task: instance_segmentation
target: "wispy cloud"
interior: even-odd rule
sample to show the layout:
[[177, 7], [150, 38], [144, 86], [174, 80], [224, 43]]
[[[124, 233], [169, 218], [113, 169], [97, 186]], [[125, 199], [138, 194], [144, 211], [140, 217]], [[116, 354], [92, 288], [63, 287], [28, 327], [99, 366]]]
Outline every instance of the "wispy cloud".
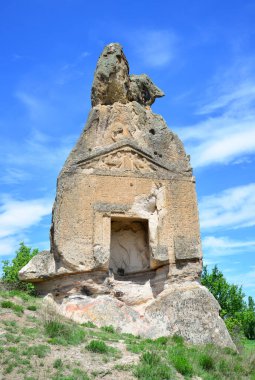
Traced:
[[216, 194], [202, 197], [199, 203], [201, 227], [203, 230], [228, 229], [233, 229], [254, 226], [255, 224], [255, 183], [252, 183], [245, 186], [233, 187]]
[[130, 35], [131, 41], [130, 41], [133, 46], [136, 56], [142, 61], [144, 65], [152, 67], [160, 67], [170, 63], [176, 56], [177, 44], [178, 39], [175, 33], [168, 30], [142, 30]]
[[209, 86], [196, 110], [196, 114], [199, 115], [199, 120], [195, 124], [177, 129], [180, 135], [184, 141], [188, 152], [191, 156], [192, 163], [194, 167], [203, 167], [212, 164], [218, 164], [239, 163], [243, 162], [243, 157], [255, 153], [255, 116], [254, 112], [255, 98], [255, 84], [253, 71], [240, 63], [227, 73], [220, 73], [214, 81]]
[[0, 183], [5, 184], [9, 184], [7, 185], [13, 184], [17, 184], [22, 182], [30, 178], [30, 173], [29, 173], [26, 171], [21, 169], [9, 167], [10, 168], [4, 168], [2, 171], [2, 175], [0, 179]]
[[5, 237], [13, 235], [34, 225], [40, 222], [43, 217], [51, 213], [53, 200], [51, 199], [44, 199], [22, 200], [16, 200], [8, 197], [6, 198], [2, 197], [2, 200], [0, 206], [0, 237]]
[[0, 256], [8, 255], [14, 252], [14, 251], [17, 246], [17, 242], [24, 240], [28, 229], [37, 225], [41, 222], [43, 218], [51, 213], [53, 200], [51, 199], [43, 198], [28, 200], [18, 200], [2, 195], [0, 202]]
[[255, 291], [255, 267], [253, 266], [251, 266], [249, 270], [245, 272], [241, 273], [240, 272], [238, 273], [229, 274], [227, 275], [228, 281], [232, 282], [230, 283], [238, 284], [242, 286], [247, 289], [249, 289], [251, 294], [252, 294], [252, 291]]
[[247, 241], [233, 240], [226, 236], [222, 237], [209, 236], [205, 236], [202, 241], [203, 249], [205, 252], [207, 257], [212, 258], [216, 258], [225, 256], [229, 256], [239, 254], [245, 254], [254, 251], [255, 247], [255, 240]]

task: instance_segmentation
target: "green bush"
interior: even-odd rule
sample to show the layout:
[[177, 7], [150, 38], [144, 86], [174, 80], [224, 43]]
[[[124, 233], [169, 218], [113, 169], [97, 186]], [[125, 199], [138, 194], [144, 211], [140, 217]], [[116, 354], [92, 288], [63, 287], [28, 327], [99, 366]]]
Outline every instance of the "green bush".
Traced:
[[53, 344], [66, 345], [77, 345], [84, 341], [85, 337], [85, 331], [79, 326], [75, 324], [64, 323], [59, 321], [51, 320], [53, 321], [47, 321], [44, 326], [46, 334], [51, 338], [49, 342]]
[[203, 269], [201, 280], [202, 285], [206, 286], [218, 301], [221, 307], [220, 315], [224, 320], [229, 331], [236, 343], [241, 340], [244, 334], [249, 339], [255, 339], [255, 302], [251, 296], [248, 297], [248, 303], [245, 302], [245, 295], [242, 290], [242, 288], [237, 285], [231, 284], [228, 283], [223, 274], [216, 266], [213, 268], [211, 273], [209, 273], [206, 266]]
[[6, 300], [1, 302], [1, 307], [4, 308], [9, 308], [18, 313], [22, 313], [24, 312], [24, 308], [20, 305], [14, 303], [10, 301], [9, 301]]
[[168, 342], [168, 338], [163, 336], [158, 338], [155, 340], [155, 343], [158, 345], [166, 346]]
[[53, 364], [53, 368], [58, 369], [63, 368], [63, 361], [60, 359], [56, 359]]
[[27, 310], [34, 311], [38, 310], [36, 309], [38, 308], [34, 305], [29, 305], [27, 308]]
[[173, 356], [171, 359], [171, 361], [176, 370], [182, 374], [183, 375], [187, 375], [189, 376], [193, 374], [193, 368], [191, 364], [189, 363], [188, 359], [182, 356]]
[[100, 327], [102, 328], [100, 329], [106, 332], [113, 333], [115, 333], [115, 330], [113, 326], [111, 325], [107, 326]]
[[206, 354], [202, 354], [199, 359], [199, 363], [202, 368], [207, 371], [209, 371], [213, 369], [215, 365], [214, 366], [214, 361], [212, 357], [210, 355]]
[[17, 252], [16, 250], [16, 255], [11, 262], [8, 260], [3, 260], [3, 273], [2, 278], [3, 282], [13, 288], [24, 290], [31, 292], [35, 291], [34, 290], [34, 286], [30, 283], [26, 283], [20, 280], [18, 276], [18, 272], [38, 253], [38, 249], [33, 250], [25, 245], [22, 241]]
[[89, 328], [96, 328], [96, 326], [93, 322], [89, 321], [87, 322], [82, 323], [82, 326]]
[[160, 357], [154, 352], [150, 352], [146, 351], [148, 352], [143, 353], [141, 359], [141, 361], [147, 364], [152, 365], [156, 365], [160, 363]]
[[184, 344], [184, 340], [182, 336], [177, 335], [173, 335], [172, 337], [172, 341], [176, 344], [178, 345], [182, 345]]
[[98, 340], [91, 340], [91, 341], [86, 347], [88, 350], [97, 353], [107, 353], [109, 350], [109, 348], [104, 341]]
[[172, 372], [170, 368], [165, 364], [161, 362], [161, 359], [159, 355], [154, 352], [146, 351], [147, 352], [143, 353], [140, 359], [140, 362], [136, 367], [134, 371], [134, 375], [139, 379], [146, 380], [165, 380], [172, 379]]

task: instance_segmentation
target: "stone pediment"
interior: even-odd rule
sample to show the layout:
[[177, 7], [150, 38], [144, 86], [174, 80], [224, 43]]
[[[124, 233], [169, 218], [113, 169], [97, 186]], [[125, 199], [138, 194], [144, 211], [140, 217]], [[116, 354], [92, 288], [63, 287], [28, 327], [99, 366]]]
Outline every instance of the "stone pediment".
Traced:
[[101, 152], [79, 162], [78, 161], [78, 166], [84, 169], [91, 169], [107, 171], [122, 171], [146, 173], [155, 173], [158, 169], [169, 170], [169, 169], [154, 160], [147, 154], [129, 145], [126, 145], [110, 151], [105, 152]]

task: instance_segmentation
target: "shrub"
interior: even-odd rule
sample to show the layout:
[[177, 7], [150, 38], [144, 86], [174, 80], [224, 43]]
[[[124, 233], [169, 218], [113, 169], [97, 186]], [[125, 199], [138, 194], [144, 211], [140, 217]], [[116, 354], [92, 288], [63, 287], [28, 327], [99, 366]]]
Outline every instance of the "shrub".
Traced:
[[34, 311], [38, 310], [36, 309], [38, 308], [34, 305], [29, 305], [27, 308], [27, 310]]
[[22, 313], [24, 312], [24, 308], [20, 305], [14, 303], [10, 301], [2, 301], [1, 303], [1, 307], [4, 308], [9, 308], [18, 313]]
[[2, 278], [3, 282], [14, 288], [25, 290], [30, 292], [34, 292], [34, 287], [32, 284], [21, 281], [18, 276], [18, 272], [38, 253], [38, 249], [31, 250], [31, 248], [27, 247], [22, 241], [17, 252], [16, 250], [16, 255], [11, 262], [8, 260], [3, 260], [3, 274]]
[[163, 336], [164, 337], [160, 337], [155, 340], [155, 342], [156, 344], [164, 346], [167, 345], [168, 341], [168, 338]]
[[172, 337], [172, 341], [176, 344], [178, 345], [182, 345], [184, 344], [184, 340], [182, 336], [177, 335], [173, 335]]
[[156, 365], [160, 363], [160, 358], [157, 354], [153, 352], [148, 352], [148, 351], [144, 353], [143, 352], [141, 359], [141, 361], [147, 364], [152, 365]]
[[212, 357], [207, 354], [202, 354], [204, 355], [201, 355], [199, 359], [199, 363], [202, 368], [207, 371], [212, 370], [214, 367], [214, 361]]
[[182, 356], [175, 356], [171, 358], [171, 360], [175, 369], [183, 375], [192, 375], [193, 371], [193, 367], [192, 366], [186, 358]]
[[134, 374], [138, 379], [145, 380], [166, 380], [173, 379], [171, 370], [167, 365], [163, 364], [161, 364], [155, 367], [151, 366], [147, 364], [140, 364], [135, 368], [134, 373]]
[[107, 326], [100, 327], [102, 328], [100, 329], [106, 332], [113, 333], [115, 333], [115, 330], [113, 326], [111, 325]]
[[58, 369], [63, 368], [63, 363], [61, 359], [56, 359], [53, 364], [53, 368]]
[[82, 326], [89, 328], [96, 328], [96, 326], [93, 322], [89, 321], [87, 322], [82, 323]]
[[107, 353], [109, 351], [109, 347], [106, 345], [104, 341], [98, 340], [91, 340], [91, 342], [85, 347], [90, 351], [98, 353]]
[[85, 335], [85, 333], [83, 329], [79, 326], [74, 324], [64, 323], [59, 321], [51, 320], [52, 321], [47, 321], [44, 326], [46, 334], [51, 338], [49, 343], [64, 345], [75, 345], [79, 344], [84, 341]]

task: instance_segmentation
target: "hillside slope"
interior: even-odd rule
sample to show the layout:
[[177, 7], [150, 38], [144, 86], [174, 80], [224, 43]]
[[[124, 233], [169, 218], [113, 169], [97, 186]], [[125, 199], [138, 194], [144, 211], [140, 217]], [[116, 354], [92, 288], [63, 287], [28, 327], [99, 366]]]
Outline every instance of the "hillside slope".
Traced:
[[0, 298], [0, 379], [13, 380], [81, 380], [95, 379], [116, 380], [131, 380], [138, 379], [147, 380], [182, 379], [187, 378], [211, 380], [218, 379], [255, 379], [255, 348], [243, 349], [239, 355], [230, 349], [221, 349], [213, 345], [201, 346], [194, 346], [184, 343], [181, 337], [167, 338], [163, 337], [155, 340], [145, 339], [128, 334], [119, 334], [110, 326], [98, 329], [92, 322], [80, 326], [62, 319], [53, 312], [49, 306], [45, 306], [42, 299], [30, 296], [22, 292], [1, 290]]

